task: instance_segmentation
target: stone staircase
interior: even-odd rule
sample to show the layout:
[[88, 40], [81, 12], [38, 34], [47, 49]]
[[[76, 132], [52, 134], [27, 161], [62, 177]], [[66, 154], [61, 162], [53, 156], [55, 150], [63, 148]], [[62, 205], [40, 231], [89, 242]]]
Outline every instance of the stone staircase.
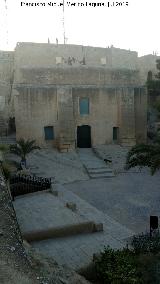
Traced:
[[14, 136], [0, 136], [0, 144], [6, 144], [7, 145], [16, 144], [16, 137]]
[[96, 179], [99, 178], [110, 178], [115, 176], [115, 175], [112, 170], [113, 169], [111, 169], [106, 166], [104, 167], [90, 167], [92, 168], [86, 167], [86, 169], [90, 178]]
[[89, 176], [89, 177], [94, 179], [101, 178], [110, 178], [115, 176], [115, 175], [112, 169], [108, 167], [104, 161], [97, 157], [91, 148], [85, 149], [78, 149], [78, 151], [79, 157]]

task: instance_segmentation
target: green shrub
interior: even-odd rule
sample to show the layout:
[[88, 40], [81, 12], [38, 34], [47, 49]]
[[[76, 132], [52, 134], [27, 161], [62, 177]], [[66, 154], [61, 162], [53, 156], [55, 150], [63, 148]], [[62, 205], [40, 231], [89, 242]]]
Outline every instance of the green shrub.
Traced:
[[17, 168], [18, 170], [19, 163], [15, 162], [17, 161], [3, 160], [5, 161], [1, 162], [1, 165], [4, 176], [6, 180], [8, 180], [12, 174], [18, 173], [17, 172]]
[[136, 258], [137, 267], [141, 274], [141, 277], [142, 283], [149, 284], [159, 284], [160, 282], [160, 235], [157, 231], [156, 235], [155, 233], [151, 238], [149, 233], [143, 233], [139, 235], [133, 237], [131, 242], [132, 250], [135, 254]]
[[138, 283], [138, 284], [142, 283], [139, 276], [135, 259], [135, 257], [134, 253], [130, 250], [126, 248], [125, 248], [121, 250], [115, 250], [111, 249], [109, 246], [104, 248], [104, 252], [101, 252], [99, 256], [94, 258], [94, 262], [95, 266], [96, 274], [99, 280], [100, 280], [105, 284], [134, 284]]
[[4, 152], [8, 152], [9, 150], [9, 146], [5, 144], [0, 144], [0, 151]]
[[141, 279], [142, 283], [147, 284], [160, 284], [160, 255], [158, 254], [146, 253], [148, 254], [142, 254], [136, 255], [137, 268], [141, 274]]
[[5, 162], [3, 162], [2, 165], [2, 169], [4, 176], [6, 180], [9, 180], [11, 173], [11, 169], [10, 165]]
[[157, 233], [153, 236], [151, 238], [149, 233], [143, 233], [139, 235], [137, 235], [132, 238], [131, 245], [133, 249], [136, 254], [142, 254], [151, 253], [155, 254], [160, 252], [160, 233]]

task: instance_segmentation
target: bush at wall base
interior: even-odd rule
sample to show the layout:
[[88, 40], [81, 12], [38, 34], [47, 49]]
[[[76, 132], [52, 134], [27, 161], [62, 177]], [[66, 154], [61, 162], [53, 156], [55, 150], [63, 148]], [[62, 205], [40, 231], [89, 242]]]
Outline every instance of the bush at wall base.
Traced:
[[101, 283], [110, 284], [134, 284], [138, 284], [142, 283], [140, 277], [137, 267], [137, 264], [136, 264], [134, 252], [126, 248], [125, 248], [121, 250], [114, 250], [108, 246], [109, 247], [105, 247], [103, 252], [98, 256], [94, 257], [94, 262], [97, 278], [103, 282]]
[[95, 256], [93, 261], [95, 269], [96, 276], [102, 284], [130, 284], [135, 283], [143, 284], [160, 284], [160, 234], [159, 232], [151, 237], [149, 233], [137, 235], [133, 237], [130, 243], [130, 249], [124, 248], [121, 250], [114, 250], [109, 247], [105, 247], [103, 252], [102, 252], [97, 256]]

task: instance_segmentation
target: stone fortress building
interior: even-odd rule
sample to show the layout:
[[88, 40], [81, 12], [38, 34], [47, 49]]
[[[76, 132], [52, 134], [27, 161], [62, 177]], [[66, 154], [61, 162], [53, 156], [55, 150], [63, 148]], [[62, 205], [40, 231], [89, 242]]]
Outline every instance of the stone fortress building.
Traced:
[[137, 143], [146, 141], [147, 119], [147, 95], [145, 85], [149, 69], [156, 73], [156, 56], [152, 55], [144, 56], [139, 58], [137, 52], [119, 49], [114, 47], [108, 48], [104, 48], [85, 46], [43, 43], [17, 43], [16, 50], [12, 52], [0, 51], [0, 136], [5, 135], [11, 132], [16, 128], [16, 138], [36, 139], [37, 144], [43, 147], [58, 147], [61, 151], [75, 148], [76, 147], [91, 147], [98, 144], [106, 144], [117, 143], [123, 145], [133, 145]]

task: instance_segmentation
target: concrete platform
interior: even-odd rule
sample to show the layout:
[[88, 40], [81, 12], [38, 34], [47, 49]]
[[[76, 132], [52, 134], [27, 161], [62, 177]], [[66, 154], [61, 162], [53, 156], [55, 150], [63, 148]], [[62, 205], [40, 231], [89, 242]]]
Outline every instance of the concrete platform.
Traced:
[[45, 255], [54, 258], [58, 263], [62, 265], [66, 265], [71, 268], [77, 271], [85, 268], [90, 265], [93, 259], [93, 254], [98, 253], [104, 250], [104, 246], [110, 245], [113, 249], [119, 249], [123, 247], [124, 243], [118, 241], [114, 238], [108, 234], [108, 236], [102, 232], [91, 234], [83, 234], [74, 236], [70, 236], [66, 238], [62, 238], [50, 239], [42, 241], [36, 242], [32, 242], [31, 244], [36, 250]]
[[48, 192], [37, 192], [33, 194], [29, 194], [16, 198], [14, 205], [19, 225], [22, 232], [23, 237], [28, 241], [43, 240], [45, 239], [59, 237], [84, 233], [90, 233], [94, 232], [95, 228], [94, 222], [90, 219], [80, 216], [69, 209], [56, 197], [52, 194]]
[[34, 248], [48, 256], [54, 257], [54, 258], [59, 264], [66, 265], [76, 270], [82, 269], [89, 265], [92, 261], [94, 253], [98, 253], [103, 250], [105, 246], [109, 245], [113, 248], [123, 248], [126, 244], [126, 239], [127, 239], [134, 235], [134, 232], [121, 225], [115, 221], [107, 215], [98, 210], [94, 207], [70, 191], [60, 184], [53, 185], [55, 191], [59, 193], [57, 198], [64, 204], [67, 202], [72, 202], [77, 204], [77, 210], [76, 214], [89, 220], [93, 219], [96, 224], [103, 224], [103, 232], [98, 232], [87, 234], [82, 234], [78, 235], [59, 238], [50, 239], [31, 243]]
[[[82, 269], [89, 265], [92, 261], [94, 253], [98, 253], [108, 245], [114, 248], [123, 248], [126, 244], [126, 239], [127, 239], [134, 235], [134, 232], [123, 226], [76, 195], [62, 185], [58, 183], [52, 185], [51, 192], [43, 192], [26, 195], [15, 200], [14, 205], [19, 223], [24, 236], [28, 239], [33, 247], [47, 256], [53, 257], [59, 264], [66, 265], [76, 270]], [[76, 211], [74, 212], [70, 209], [65, 207], [67, 203], [71, 203], [76, 204]], [[103, 223], [103, 232], [101, 229]]]

